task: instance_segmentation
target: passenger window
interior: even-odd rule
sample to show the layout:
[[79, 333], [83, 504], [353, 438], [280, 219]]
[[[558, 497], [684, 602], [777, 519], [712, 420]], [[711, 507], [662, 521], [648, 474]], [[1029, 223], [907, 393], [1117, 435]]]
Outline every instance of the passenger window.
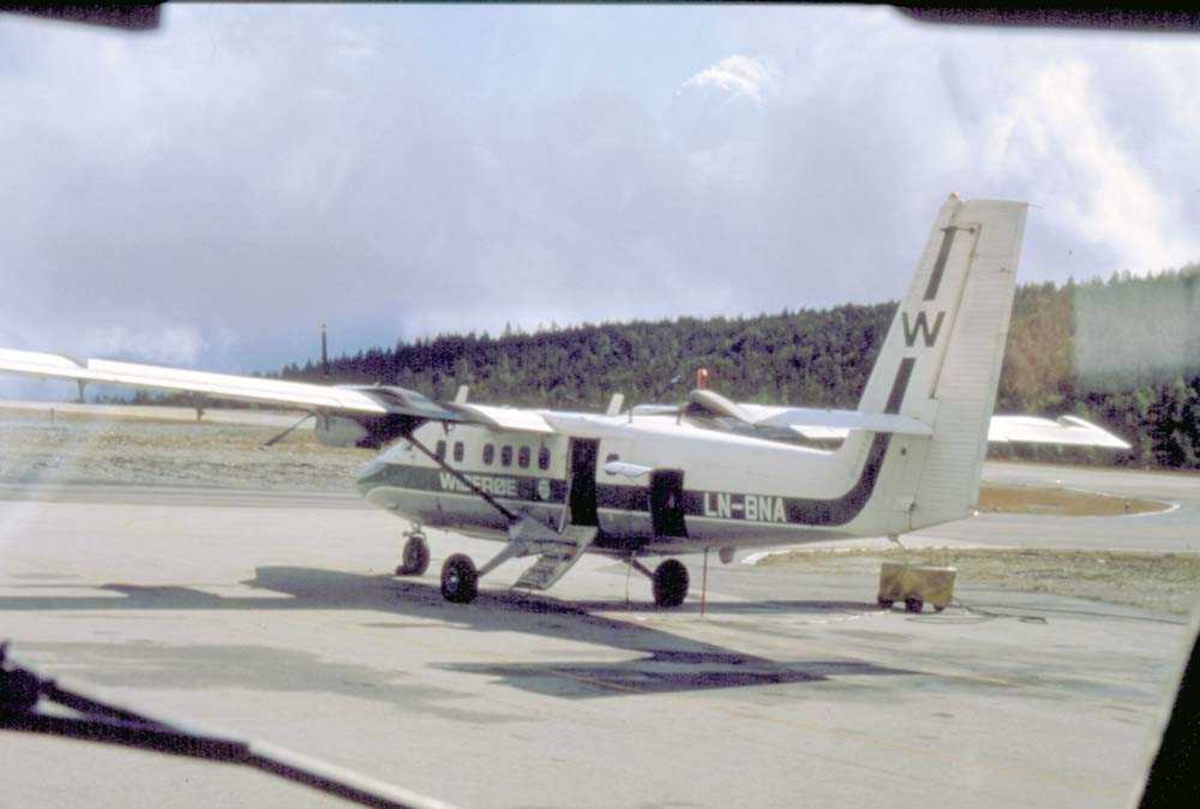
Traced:
[[530, 448], [526, 446], [519, 447], [518, 456], [518, 465], [522, 468], [529, 468], [531, 457], [531, 452]]
[[544, 446], [540, 446], [538, 454], [538, 467], [542, 470], [547, 470], [550, 465], [551, 456], [548, 448]]
[[435, 454], [438, 460], [445, 460], [447, 446], [446, 441], [440, 440], [437, 442]]
[[484, 465], [492, 465], [494, 458], [494, 447], [491, 443], [484, 445], [482, 458]]
[[465, 454], [464, 445], [462, 441], [456, 441], [453, 450], [453, 457], [455, 462], [462, 462]]
[[513, 449], [511, 445], [504, 445], [501, 450], [501, 464], [506, 467], [511, 466], [513, 458]]

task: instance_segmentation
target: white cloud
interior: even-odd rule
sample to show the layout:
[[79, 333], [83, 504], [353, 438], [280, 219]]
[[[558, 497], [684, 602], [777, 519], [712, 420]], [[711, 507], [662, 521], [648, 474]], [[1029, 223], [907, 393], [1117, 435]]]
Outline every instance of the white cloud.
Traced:
[[82, 336], [79, 345], [86, 357], [114, 358], [135, 357], [153, 363], [173, 365], [194, 366], [203, 356], [210, 346], [197, 327], [189, 326], [175, 326], [158, 329], [143, 329], [120, 326], [108, 326], [87, 330]]
[[993, 112], [981, 128], [987, 139], [982, 156], [985, 170], [994, 177], [1015, 175], [1047, 196], [1036, 200], [1050, 211], [1049, 215], [1092, 246], [1106, 246], [1121, 265], [1147, 270], [1172, 266], [1200, 257], [1199, 233], [1176, 230], [1170, 211], [1171, 197], [1156, 188], [1150, 171], [1103, 116], [1092, 68], [1077, 57], [1028, 67], [1022, 71], [1024, 80], [1015, 94]]
[[[0, 193], [0, 272], [16, 274], [0, 312], [0, 345], [248, 370], [315, 356], [317, 324], [327, 319], [337, 352], [435, 331], [499, 331], [507, 320], [531, 329], [539, 323], [751, 312], [897, 297], [945, 193], [1027, 199], [1044, 207], [1030, 214], [1022, 278], [1085, 277], [1118, 269], [1150, 270], [1200, 257], [1194, 209], [1200, 184], [1192, 134], [1200, 125], [1200, 49], [1179, 39], [993, 32], [905, 23], [885, 8], [663, 9], [642, 17], [624, 9], [521, 10], [516, 16], [464, 7], [451, 25], [419, 8], [183, 6], [168, 8], [163, 32], [142, 38], [0, 20], [0, 150], [8, 157]], [[594, 41], [584, 58], [545, 32], [565, 36], [581, 26]], [[627, 38], [631, 21], [667, 27], [678, 36]]]
[[775, 85], [775, 71], [767, 58], [735, 54], [725, 58], [693, 75], [683, 83], [683, 89], [714, 89], [731, 97], [747, 99], [761, 106]]

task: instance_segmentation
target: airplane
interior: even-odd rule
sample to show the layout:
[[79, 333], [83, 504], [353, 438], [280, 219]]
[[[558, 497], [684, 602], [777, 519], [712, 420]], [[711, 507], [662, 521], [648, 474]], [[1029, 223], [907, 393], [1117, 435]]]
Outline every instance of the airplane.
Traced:
[[[717, 549], [725, 564], [742, 548], [902, 534], [970, 516], [977, 502], [981, 468], [989, 440], [1125, 448], [1130, 445], [1101, 427], [1074, 417], [993, 416], [1028, 205], [1020, 201], [963, 200], [953, 193], [943, 204], [855, 411], [842, 411], [734, 402], [703, 386], [678, 405], [648, 404], [625, 409], [617, 393], [604, 414], [504, 407], [469, 402], [465, 386], [452, 401], [435, 401], [413, 390], [383, 385], [326, 385], [236, 376], [0, 348], [0, 372], [149, 389], [193, 392], [211, 398], [279, 405], [306, 411], [322, 444], [384, 450], [356, 473], [356, 486], [368, 502], [409, 522], [397, 576], [421, 576], [431, 558], [423, 526], [504, 542], [498, 553], [479, 567], [466, 554], [452, 554], [441, 567], [441, 593], [448, 602], [471, 603], [483, 578], [511, 559], [536, 556], [512, 587], [548, 590], [588, 552], [622, 561], [651, 580], [654, 604], [666, 608], [682, 605], [689, 591], [688, 569], [675, 556]], [[828, 450], [811, 445], [820, 439], [839, 439], [840, 446]], [[652, 571], [640, 561], [647, 556], [666, 557]]]

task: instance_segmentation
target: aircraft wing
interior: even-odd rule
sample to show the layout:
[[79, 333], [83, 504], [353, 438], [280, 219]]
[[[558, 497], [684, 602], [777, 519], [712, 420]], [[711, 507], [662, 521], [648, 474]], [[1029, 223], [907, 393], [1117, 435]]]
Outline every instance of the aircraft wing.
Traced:
[[[690, 393], [688, 403], [682, 406], [660, 405], [639, 405], [632, 410], [635, 415], [686, 414], [731, 419], [751, 428], [788, 429], [808, 439], [845, 439], [853, 430], [920, 436], [932, 435], [932, 426], [920, 420], [906, 416], [855, 411], [776, 406], [734, 402], [711, 390], [698, 388]], [[1066, 415], [1055, 419], [1030, 416], [999, 415], [991, 417], [988, 440], [993, 443], [1018, 442], [1100, 447], [1115, 449], [1130, 449], [1130, 444], [1103, 428], [1078, 417]]]
[[1067, 415], [1061, 416], [1054, 420], [1040, 417], [1007, 415], [992, 416], [989, 426], [988, 441], [995, 443], [1009, 442], [1044, 443], [1083, 446], [1092, 446], [1117, 449], [1130, 449], [1130, 444], [1103, 428], [1078, 417]]
[[455, 402], [446, 404], [446, 406], [463, 415], [465, 421], [482, 424], [497, 430], [505, 430], [544, 434], [552, 434], [557, 432], [541, 414], [532, 410]]
[[327, 385], [214, 373], [96, 359], [80, 360], [62, 355], [0, 348], [0, 373], [154, 390], [195, 393], [216, 400], [230, 400], [289, 407], [319, 414], [318, 438], [337, 445], [379, 446], [427, 421], [479, 424], [490, 428], [540, 433], [556, 432], [540, 414], [532, 411], [455, 402], [440, 403], [418, 392], [393, 386]]
[[135, 388], [198, 393], [214, 398], [298, 407], [302, 409], [317, 408], [342, 412], [382, 415], [389, 412], [387, 406], [368, 395], [356, 390], [338, 387], [195, 371], [94, 359], [78, 360], [62, 355], [6, 349], [0, 349], [0, 372], [49, 379], [69, 379], [87, 383], [110, 384]]
[[[1062, 416], [1055, 420], [1047, 418], [1028, 416], [999, 415], [993, 416], [989, 424], [988, 443], [1036, 443], [1094, 447], [1114, 449], [1129, 449], [1130, 445], [1119, 437], [1099, 426], [1074, 416]], [[806, 438], [814, 440], [845, 439], [850, 433], [852, 428], [806, 422], [802, 419], [787, 426], [794, 431]]]

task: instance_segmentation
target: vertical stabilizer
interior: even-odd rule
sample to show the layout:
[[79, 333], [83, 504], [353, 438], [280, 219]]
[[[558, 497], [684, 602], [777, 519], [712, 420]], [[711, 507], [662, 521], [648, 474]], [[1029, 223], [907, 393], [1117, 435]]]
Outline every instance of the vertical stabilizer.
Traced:
[[[932, 438], [893, 436], [880, 474], [878, 507], [872, 517], [883, 518], [888, 530], [897, 533], [964, 517], [977, 502], [979, 479], [1007, 336], [1026, 211], [1026, 203], [988, 200], [963, 201], [953, 194], [941, 208], [907, 295], [901, 302], [862, 397], [859, 411], [908, 415], [933, 426]], [[856, 439], [860, 449], [870, 437], [864, 434]]]

